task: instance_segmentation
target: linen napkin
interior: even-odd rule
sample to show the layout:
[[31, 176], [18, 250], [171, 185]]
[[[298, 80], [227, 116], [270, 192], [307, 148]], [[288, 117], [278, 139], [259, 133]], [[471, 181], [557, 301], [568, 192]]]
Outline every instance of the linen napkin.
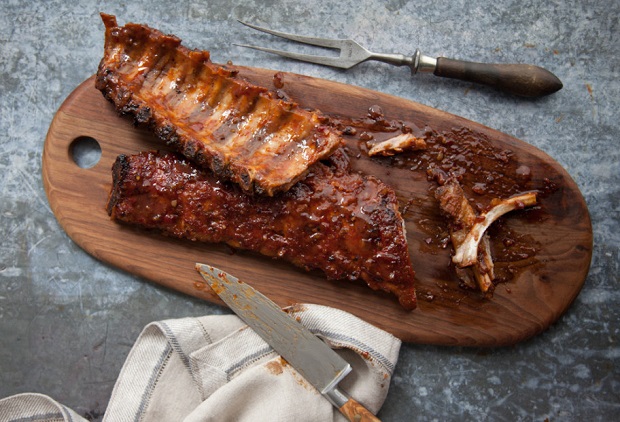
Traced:
[[[155, 322], [146, 326], [132, 348], [116, 382], [103, 421], [345, 421], [344, 417], [313, 387], [252, 330], [235, 315], [211, 315], [197, 318], [186, 318]], [[353, 370], [340, 384], [344, 390], [374, 413], [380, 409], [388, 392], [391, 377], [398, 358], [401, 342], [393, 336], [346, 312], [325, 306], [306, 304], [288, 308], [289, 313], [325, 342], [353, 366]], [[0, 421], [31, 420], [70, 421], [86, 421], [73, 411], [45, 395], [28, 393], [0, 399]]]

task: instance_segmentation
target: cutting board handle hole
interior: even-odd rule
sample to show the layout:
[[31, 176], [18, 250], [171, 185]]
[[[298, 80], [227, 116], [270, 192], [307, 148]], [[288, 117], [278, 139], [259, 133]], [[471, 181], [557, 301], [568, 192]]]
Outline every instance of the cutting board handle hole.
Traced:
[[87, 136], [81, 136], [74, 139], [70, 145], [69, 150], [72, 160], [81, 168], [88, 169], [94, 167], [99, 161], [101, 157], [101, 147], [98, 141], [94, 138]]

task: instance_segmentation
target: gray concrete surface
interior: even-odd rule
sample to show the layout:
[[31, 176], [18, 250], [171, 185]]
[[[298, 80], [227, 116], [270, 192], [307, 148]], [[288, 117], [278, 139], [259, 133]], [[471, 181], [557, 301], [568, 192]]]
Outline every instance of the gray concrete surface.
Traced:
[[[213, 60], [296, 72], [358, 85], [397, 95], [471, 119], [519, 138], [542, 149], [562, 164], [577, 182], [589, 206], [594, 229], [594, 257], [584, 289], [567, 313], [545, 333], [515, 347], [487, 350], [404, 344], [387, 400], [379, 415], [386, 421], [443, 421], [452, 420], [529, 421], [614, 420], [620, 412], [619, 280], [620, 116], [620, 5], [619, 1], [569, 0], [502, 0], [418, 2], [402, 0], [276, 1], [140, 1], [126, 2], [88, 1], [0, 1], [0, 345], [0, 398], [24, 391], [44, 392], [95, 421], [101, 418], [120, 367], [142, 327], [152, 320], [224, 312], [221, 308], [165, 290], [96, 261], [81, 250], [62, 231], [48, 205], [41, 179], [41, 156], [45, 134], [58, 106], [79, 83], [94, 73], [102, 52], [103, 29], [98, 12], [115, 13], [121, 21], [142, 22], [182, 37], [189, 46], [211, 49]], [[235, 22], [240, 18], [279, 29], [338, 37], [353, 37], [375, 50], [411, 53], [419, 46], [425, 53], [481, 61], [524, 62], [542, 65], [561, 77], [565, 88], [556, 94], [536, 101], [519, 99], [469, 84], [422, 76], [411, 79], [407, 70], [370, 62], [346, 72], [289, 61], [235, 47], [232, 42], [268, 41]]]

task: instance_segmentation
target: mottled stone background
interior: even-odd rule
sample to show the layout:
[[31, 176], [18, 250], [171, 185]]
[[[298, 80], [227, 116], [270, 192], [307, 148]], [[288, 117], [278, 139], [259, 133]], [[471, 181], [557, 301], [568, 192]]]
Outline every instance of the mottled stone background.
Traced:
[[[571, 420], [614, 420], [620, 412], [619, 328], [620, 314], [619, 271], [620, 101], [620, 3], [616, 1], [575, 0], [387, 1], [240, 0], [194, 1], [32, 1], [0, 0], [0, 361], [0, 398], [27, 390], [46, 393], [94, 420], [101, 418], [120, 367], [142, 327], [152, 320], [224, 312], [221, 308], [170, 292], [102, 264], [81, 251], [60, 228], [48, 205], [41, 178], [41, 157], [45, 134], [58, 106], [79, 83], [94, 73], [102, 53], [103, 27], [98, 15], [100, 11], [116, 14], [121, 22], [142, 22], [182, 37], [189, 46], [211, 50], [213, 60], [290, 71], [358, 85], [397, 95], [471, 119], [519, 138], [542, 149], [563, 165], [576, 181], [589, 205], [594, 231], [594, 257], [584, 289], [568, 312], [545, 333], [514, 347], [490, 350], [404, 345], [387, 401], [380, 414], [385, 421], [418, 420], [566, 421]], [[534, 101], [506, 96], [478, 86], [421, 75], [411, 78], [407, 69], [369, 62], [345, 72], [281, 59], [233, 46], [232, 42], [281, 44], [235, 23], [238, 18], [279, 29], [337, 37], [352, 37], [377, 51], [411, 53], [419, 46], [426, 54], [484, 61], [536, 63], [549, 69], [561, 78], [565, 87], [557, 94]]]

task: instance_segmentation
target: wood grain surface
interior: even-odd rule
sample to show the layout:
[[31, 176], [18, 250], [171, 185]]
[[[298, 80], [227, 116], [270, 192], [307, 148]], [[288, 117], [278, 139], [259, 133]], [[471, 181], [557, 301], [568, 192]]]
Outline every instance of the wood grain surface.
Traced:
[[[121, 117], [94, 87], [94, 79], [90, 78], [78, 87], [61, 106], [51, 124], [43, 150], [43, 181], [51, 207], [60, 224], [70, 237], [87, 252], [100, 260], [143, 278], [186, 294], [221, 304], [194, 269], [195, 261], [209, 264], [229, 272], [250, 284], [282, 306], [298, 303], [317, 303], [346, 310], [408, 342], [427, 344], [468, 346], [505, 346], [525, 340], [545, 330], [564, 313], [581, 290], [589, 268], [592, 252], [592, 228], [586, 204], [575, 183], [562, 167], [542, 151], [515, 138], [459, 117], [403, 99], [356, 87], [283, 72], [274, 79], [274, 71], [239, 67], [241, 77], [276, 90], [274, 83], [300, 105], [318, 109], [326, 113], [355, 119], [365, 116], [371, 106], [380, 106], [386, 117], [440, 133], [466, 132], [470, 136], [488, 139], [498, 151], [510, 151], [512, 161], [531, 169], [531, 186], [555, 186], [551, 194], [541, 197], [539, 208], [532, 214], [522, 212], [506, 217], [504, 225], [536, 246], [536, 255], [512, 264], [518, 270], [513, 279], [499, 285], [492, 298], [482, 298], [479, 293], [462, 289], [450, 268], [450, 247], [439, 248], [430, 243], [427, 227], [445, 225], [430, 191], [432, 185], [424, 171], [396, 165], [398, 159], [372, 159], [357, 153], [353, 169], [376, 175], [395, 189], [403, 206], [410, 252], [416, 273], [419, 307], [410, 313], [402, 309], [393, 297], [372, 291], [365, 286], [349, 282], [329, 282], [320, 273], [306, 273], [292, 265], [226, 247], [173, 239], [112, 222], [105, 210], [111, 183], [111, 167], [118, 154], [166, 148], [145, 130], [135, 128], [129, 119]], [[72, 154], [72, 145], [84, 137], [94, 138], [101, 146], [101, 158], [91, 169], [77, 166]], [[359, 148], [359, 144], [348, 140], [352, 149]]]

